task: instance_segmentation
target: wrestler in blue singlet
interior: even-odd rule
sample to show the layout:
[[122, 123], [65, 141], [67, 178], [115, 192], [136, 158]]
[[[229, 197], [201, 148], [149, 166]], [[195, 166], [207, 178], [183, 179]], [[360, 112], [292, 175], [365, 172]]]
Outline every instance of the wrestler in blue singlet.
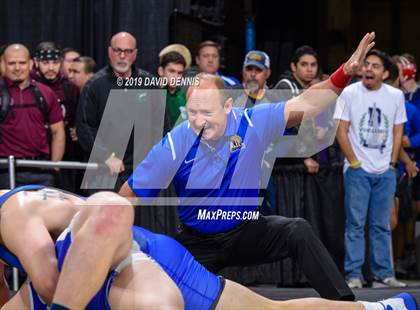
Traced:
[[150, 256], [157, 262], [176, 284], [180, 290], [184, 299], [184, 303], [185, 309], [214, 309], [216, 306], [224, 287], [224, 279], [213, 274], [195, 260], [193, 256], [182, 245], [172, 238], [165, 235], [153, 233], [141, 227], [133, 226], [133, 238], [139, 245], [142, 251]]
[[[185, 309], [214, 309], [223, 290], [224, 284], [224, 280], [205, 269], [202, 265], [197, 262], [193, 257], [182, 245], [172, 238], [164, 235], [153, 233], [143, 228], [133, 226], [133, 238], [135, 245], [144, 253], [150, 256], [171, 278], [179, 288], [183, 296]], [[108, 294], [113, 281], [117, 274], [117, 270], [112, 270], [108, 275], [106, 280], [100, 290], [94, 297], [89, 304], [87, 309], [110, 309], [108, 301]], [[56, 242], [56, 248], [59, 270], [61, 270], [65, 256], [71, 243], [71, 236], [70, 229], [66, 229]], [[24, 272], [24, 270], [17, 257], [4, 247], [0, 245], [0, 259], [10, 266], [15, 267]], [[47, 310], [46, 304], [39, 297], [30, 282], [29, 289], [30, 298], [32, 305], [32, 309]], [[38, 190], [46, 187], [35, 185], [27, 185], [13, 189], [0, 197], [0, 206], [11, 196], [19, 191], [28, 190]]]
[[[142, 252], [150, 256], [168, 275], [175, 283], [181, 291], [184, 301], [184, 306], [186, 310], [207, 309], [214, 309], [223, 290], [224, 286], [224, 279], [213, 274], [196, 261], [192, 255], [179, 243], [171, 237], [159, 234], [153, 233], [143, 228], [133, 226], [133, 238], [134, 242]], [[112, 270], [108, 275], [106, 280], [99, 291], [88, 305], [86, 309], [110, 309], [108, 298], [109, 291], [113, 281], [119, 272]], [[59, 270], [61, 270], [67, 251], [71, 244], [71, 234], [69, 228], [59, 238], [56, 243], [56, 247]]]
[[[0, 260], [2, 261], [7, 265], [17, 268], [19, 271], [24, 272], [24, 270], [20, 262], [15, 255], [8, 250], [5, 246], [1, 245], [0, 246]], [[27, 190], [36, 190], [40, 189], [45, 188], [45, 186], [39, 185], [27, 185], [23, 186], [17, 187], [0, 196], [0, 208], [6, 200], [16, 193]]]

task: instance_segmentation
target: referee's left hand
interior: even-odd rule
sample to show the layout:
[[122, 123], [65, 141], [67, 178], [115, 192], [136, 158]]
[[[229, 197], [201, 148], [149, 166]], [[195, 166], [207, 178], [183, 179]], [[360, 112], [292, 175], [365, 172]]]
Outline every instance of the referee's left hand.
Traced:
[[356, 74], [360, 67], [362, 66], [367, 53], [375, 44], [374, 40], [375, 36], [375, 32], [370, 32], [365, 35], [360, 42], [356, 50], [355, 51], [345, 64], [343, 68], [345, 74], [348, 75], [352, 75]]

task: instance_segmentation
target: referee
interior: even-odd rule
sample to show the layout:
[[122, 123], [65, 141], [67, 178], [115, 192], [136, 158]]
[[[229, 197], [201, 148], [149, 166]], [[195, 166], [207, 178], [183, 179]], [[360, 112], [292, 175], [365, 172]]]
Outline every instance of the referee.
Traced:
[[187, 95], [187, 107], [188, 120], [176, 127], [159, 143], [154, 146], [120, 190], [121, 195], [129, 197], [138, 196], [147, 203], [155, 197], [161, 188], [165, 188], [172, 181], [180, 199], [179, 214], [182, 226], [177, 238], [195, 257], [202, 264], [213, 273], [229, 265], [250, 265], [276, 261], [286, 256], [291, 256], [297, 260], [311, 285], [322, 297], [331, 299], [354, 300], [353, 295], [326, 249], [316, 236], [311, 227], [304, 219], [275, 216], [260, 216], [256, 219], [246, 219], [247, 215], [258, 209], [258, 195], [261, 177], [261, 165], [265, 149], [283, 133], [285, 127], [295, 126], [302, 118], [292, 111], [303, 111], [305, 115], [318, 113], [328, 106], [341, 92], [363, 61], [365, 54], [373, 45], [374, 33], [367, 33], [353, 55], [327, 80], [311, 87], [303, 94], [288, 101], [275, 104], [262, 104], [249, 109], [232, 108], [233, 99], [224, 95], [225, 84], [219, 77], [208, 74], [199, 74], [200, 84], [189, 88]]

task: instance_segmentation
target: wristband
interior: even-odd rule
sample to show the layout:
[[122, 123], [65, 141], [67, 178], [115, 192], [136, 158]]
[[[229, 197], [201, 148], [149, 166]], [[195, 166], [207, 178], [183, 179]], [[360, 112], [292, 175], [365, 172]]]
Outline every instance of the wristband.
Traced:
[[357, 161], [352, 162], [350, 165], [350, 167], [355, 168], [359, 168], [361, 166], [361, 162], [357, 160]]
[[343, 64], [330, 76], [330, 80], [332, 84], [336, 87], [341, 89], [347, 86], [348, 82], [351, 80], [352, 76], [353, 75], [346, 75], [343, 68], [344, 68], [344, 64]]

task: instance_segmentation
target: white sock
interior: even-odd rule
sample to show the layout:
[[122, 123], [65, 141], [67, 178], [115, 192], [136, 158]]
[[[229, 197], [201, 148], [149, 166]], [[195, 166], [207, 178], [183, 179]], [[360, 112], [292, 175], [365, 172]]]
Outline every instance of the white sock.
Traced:
[[364, 307], [365, 310], [383, 310], [386, 308], [378, 302], [374, 302], [358, 301], [358, 303], [361, 303]]
[[390, 298], [388, 299], [382, 300], [379, 302], [374, 302], [358, 301], [358, 303], [360, 303], [364, 306], [365, 310], [385, 310], [388, 305], [392, 307], [392, 309], [407, 309], [402, 298]]

